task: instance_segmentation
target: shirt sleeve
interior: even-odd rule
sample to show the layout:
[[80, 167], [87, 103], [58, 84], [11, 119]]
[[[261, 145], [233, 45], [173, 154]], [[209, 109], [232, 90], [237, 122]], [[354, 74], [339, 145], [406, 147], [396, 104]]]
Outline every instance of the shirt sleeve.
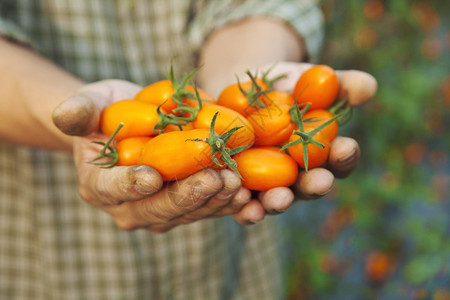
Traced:
[[31, 39], [25, 33], [17, 24], [13, 19], [14, 14], [15, 10], [14, 6], [11, 6], [11, 1], [1, 0], [5, 2], [0, 4], [0, 37], [6, 39], [31, 47], [32, 45]]
[[216, 1], [208, 1], [202, 9], [197, 9], [189, 30], [189, 34], [194, 46], [200, 48], [203, 43], [211, 32], [229, 23], [251, 17], [265, 16], [280, 19], [293, 28], [294, 30], [305, 43], [309, 60], [314, 61], [318, 58], [324, 37], [323, 26], [324, 20], [322, 12], [315, 0], [251, 0], [247, 1], [237, 0], [220, 0]]

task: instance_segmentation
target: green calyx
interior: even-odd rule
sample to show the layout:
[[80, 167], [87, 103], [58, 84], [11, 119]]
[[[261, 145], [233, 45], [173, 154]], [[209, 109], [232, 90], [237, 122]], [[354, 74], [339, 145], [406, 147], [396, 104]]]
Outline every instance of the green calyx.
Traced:
[[271, 89], [272, 91], [274, 83], [281, 79], [286, 78], [287, 78], [287, 74], [284, 73], [274, 78], [270, 79], [268, 78], [269, 74], [272, 70], [275, 67], [276, 63], [274, 64], [262, 74], [262, 79], [268, 86], [270, 91]]
[[[94, 159], [88, 162], [88, 163], [99, 166], [102, 168], [111, 168], [118, 164], [119, 159], [118, 152], [115, 143], [115, 137], [119, 131], [124, 125], [123, 123], [120, 123], [117, 128], [109, 139], [106, 143], [98, 141], [94, 141], [93, 143], [98, 144], [104, 147], [99, 151], [100, 155]], [[105, 159], [108, 161], [100, 161]]]
[[[203, 139], [189, 139], [186, 141], [201, 141], [205, 142], [210, 146], [211, 150], [211, 155], [212, 159], [216, 165], [222, 167], [226, 165], [237, 174], [242, 180], [242, 177], [236, 167], [237, 165], [235, 161], [232, 156], [241, 152], [242, 152], [252, 145], [246, 145], [238, 147], [231, 149], [225, 146], [236, 131], [243, 127], [243, 126], [234, 127], [219, 136], [217, 136], [214, 130], [217, 117], [220, 112], [216, 112], [211, 122], [210, 131], [210, 137]], [[216, 153], [221, 153], [221, 159], [224, 163], [222, 165], [216, 157]]]
[[255, 78], [253, 74], [248, 70], [247, 69], [245, 73], [246, 73], [250, 78], [252, 82], [251, 87], [249, 91], [245, 91], [242, 87], [238, 78], [237, 79], [238, 86], [240, 91], [247, 99], [247, 101], [250, 107], [257, 108], [262, 108], [267, 106], [259, 99], [262, 95], [263, 95], [269, 92], [269, 90], [262, 90], [261, 86], [257, 83]]
[[274, 78], [269, 79], [269, 74], [272, 70], [274, 68], [275, 64], [274, 64], [262, 74], [261, 78], [264, 83], [268, 85], [268, 89], [264, 90], [261, 87], [258, 83], [256, 79], [256, 75], [252, 74], [249, 70], [244, 71], [249, 77], [252, 83], [251, 86], [250, 91], [245, 91], [242, 87], [240, 83], [238, 77], [237, 79], [238, 87], [241, 92], [247, 99], [249, 106], [257, 109], [267, 107], [267, 105], [260, 100], [260, 97], [274, 90], [273, 87], [274, 83], [283, 78], [287, 78], [287, 74], [282, 74]]
[[192, 79], [195, 75], [199, 69], [195, 69], [186, 75], [182, 77], [182, 79], [180, 83], [179, 84], [175, 76], [173, 68], [173, 66], [171, 63], [170, 71], [168, 77], [168, 78], [172, 84], [174, 91], [173, 95], [171, 96], [171, 100], [177, 104], [177, 105], [181, 105], [183, 104], [183, 100], [184, 98], [195, 99], [193, 93], [189, 91], [186, 90], [186, 86]]
[[[177, 81], [174, 74], [173, 65], [171, 65], [168, 77], [174, 89], [174, 93], [172, 94], [171, 99], [178, 106], [169, 113], [165, 113], [160, 110], [162, 103], [158, 108], [158, 113], [159, 119], [153, 129], [154, 132], [158, 134], [162, 133], [169, 124], [177, 125], [181, 130], [181, 126], [186, 125], [191, 122], [194, 121], [198, 113], [202, 106], [202, 100], [198, 92], [197, 86], [193, 84], [195, 93], [186, 90], [186, 87], [198, 70], [198, 68], [185, 75], [180, 82]], [[198, 107], [192, 107], [182, 101], [185, 99], [198, 100]]]
[[184, 103], [181, 104], [171, 111], [174, 113], [165, 113], [161, 111], [161, 107], [164, 103], [158, 106], [157, 110], [158, 116], [158, 120], [153, 129], [153, 132], [159, 134], [163, 133], [166, 127], [171, 124], [178, 126], [180, 130], [182, 130], [182, 126], [186, 125], [191, 122], [193, 122], [196, 118], [198, 113], [202, 107], [202, 102], [198, 94], [197, 87], [193, 87], [195, 88], [198, 105], [197, 107], [191, 107]]
[[321, 143], [315, 140], [313, 136], [334, 121], [339, 118], [339, 115], [336, 115], [332, 118], [319, 126], [308, 132], [305, 131], [302, 117], [305, 112], [311, 107], [311, 103], [307, 103], [303, 109], [299, 110], [299, 105], [294, 102], [294, 105], [290, 108], [289, 113], [291, 114], [291, 118], [294, 123], [297, 126], [298, 130], [294, 130], [292, 134], [299, 136], [299, 138], [283, 146], [279, 151], [283, 151], [290, 147], [301, 143], [302, 145], [304, 161], [305, 171], [308, 172], [308, 156], [307, 145], [312, 144], [317, 146], [323, 149], [325, 146]]
[[329, 107], [329, 112], [333, 114], [334, 115], [339, 115], [338, 119], [337, 120], [340, 126], [346, 123], [351, 119], [352, 115], [352, 108], [348, 103], [347, 99], [343, 99], [330, 108]]

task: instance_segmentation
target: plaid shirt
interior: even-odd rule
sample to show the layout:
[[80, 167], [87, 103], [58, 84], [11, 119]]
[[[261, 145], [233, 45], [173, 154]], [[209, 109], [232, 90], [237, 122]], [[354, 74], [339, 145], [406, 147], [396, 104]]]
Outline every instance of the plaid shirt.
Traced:
[[[0, 143], [0, 299], [109, 299], [282, 299], [282, 277], [275, 222], [271, 217], [259, 224], [248, 227], [239, 226], [231, 217], [200, 221], [190, 225], [180, 226], [165, 234], [153, 234], [143, 230], [125, 232], [118, 229], [108, 215], [80, 199], [77, 192], [77, 179], [72, 157], [66, 154]], [[193, 69], [197, 51], [211, 31], [229, 22], [253, 15], [268, 15], [285, 20], [301, 34], [312, 57], [316, 57], [322, 38], [321, 26], [322, 16], [314, 1], [284, 0], [257, 1], [219, 0], [136, 0], [132, 1], [92, 0], [60, 1], [52, 0], [2, 0], [0, 4], [0, 34], [28, 45], [71, 72], [88, 82], [108, 78], [122, 78], [145, 86], [166, 74], [172, 61], [180, 73]]]

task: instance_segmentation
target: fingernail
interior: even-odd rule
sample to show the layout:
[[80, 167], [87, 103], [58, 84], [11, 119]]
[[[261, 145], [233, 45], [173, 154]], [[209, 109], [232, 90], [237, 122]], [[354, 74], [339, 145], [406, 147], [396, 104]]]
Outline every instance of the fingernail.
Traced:
[[136, 183], [137, 187], [141, 189], [143, 191], [152, 191], [156, 188], [154, 186], [143, 180], [140, 180], [136, 181]]
[[330, 193], [333, 188], [332, 186], [331, 188], [322, 193], [316, 193], [313, 195], [320, 198], [321, 197], [323, 197]]
[[340, 164], [345, 164], [354, 159], [354, 158], [356, 151], [357, 150], [354, 150], [348, 154], [344, 157], [339, 159], [338, 162]]
[[264, 218], [257, 220], [248, 220], [247, 222], [250, 224], [256, 224], [261, 222]]
[[288, 208], [283, 210], [281, 209], [273, 209], [268, 212], [270, 214], [280, 214], [285, 212], [289, 209]]
[[259, 223], [257, 221], [247, 220], [246, 223], [246, 225], [253, 225]]
[[139, 166], [133, 166], [130, 170], [130, 176], [132, 176], [129, 181], [135, 181], [135, 187], [142, 193], [146, 194], [150, 194], [155, 192], [161, 188], [163, 183], [161, 176], [155, 172], [149, 172], [149, 167], [147, 166], [137, 165]]

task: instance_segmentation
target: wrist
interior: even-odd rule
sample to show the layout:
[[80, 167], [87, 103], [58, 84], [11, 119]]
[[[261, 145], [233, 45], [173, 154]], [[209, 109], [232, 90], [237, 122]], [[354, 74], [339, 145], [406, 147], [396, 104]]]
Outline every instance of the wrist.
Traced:
[[[85, 83], [79, 79], [62, 70], [56, 69], [52, 75], [54, 81], [46, 80], [29, 87], [26, 80], [21, 80], [19, 86], [19, 94], [24, 105], [27, 109], [28, 121], [25, 125], [30, 126], [32, 123], [34, 127], [32, 130], [33, 134], [26, 134], [24, 140], [18, 142], [29, 146], [71, 152], [72, 148], [73, 138], [61, 132], [53, 123], [52, 116], [54, 109], [62, 102], [76, 93]], [[33, 94], [42, 96], [35, 99], [31, 98]], [[36, 100], [36, 104], [32, 103]]]
[[243, 72], [247, 69], [255, 70], [259, 67], [265, 65], [273, 64], [280, 61], [301, 61], [306, 55], [306, 48], [303, 43], [301, 38], [291, 27], [284, 22], [275, 18], [265, 17], [256, 17], [233, 23], [219, 29], [215, 32], [207, 39], [200, 55], [200, 63], [201, 67], [198, 74], [198, 84], [216, 97], [223, 87], [236, 81], [236, 76], [243, 78], [248, 78]]
[[70, 138], [61, 133], [53, 124], [51, 119], [52, 111], [56, 106], [82, 85], [82, 81], [28, 48], [0, 39], [0, 51], [4, 54], [0, 58], [0, 68], [8, 70], [8, 76], [1, 77], [0, 84], [0, 116], [2, 123], [0, 130], [0, 140], [27, 146], [70, 151], [72, 142]]

